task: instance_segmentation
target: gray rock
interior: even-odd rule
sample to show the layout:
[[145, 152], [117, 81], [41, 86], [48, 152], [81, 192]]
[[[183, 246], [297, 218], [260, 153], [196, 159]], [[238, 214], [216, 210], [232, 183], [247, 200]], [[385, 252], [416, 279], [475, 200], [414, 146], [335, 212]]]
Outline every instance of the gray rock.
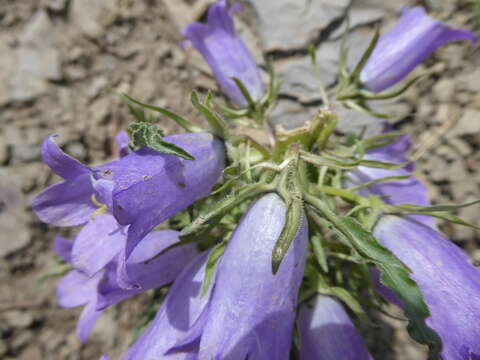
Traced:
[[449, 121], [450, 121], [460, 114], [461, 114], [461, 110], [462, 111], [458, 105], [451, 103], [442, 103], [437, 106], [437, 107], [435, 115], [430, 118], [429, 117], [429, 122], [439, 124], [443, 124]]
[[[456, 203], [463, 202], [467, 199], [468, 196], [473, 197], [478, 196], [479, 189], [477, 183], [474, 182], [465, 170], [463, 165], [456, 165], [452, 166], [450, 165], [448, 169], [448, 175], [449, 179], [458, 179], [458, 181], [454, 181], [451, 185], [451, 191], [453, 198]], [[471, 207], [476, 211], [477, 215], [475, 222], [478, 222], [478, 207]]]
[[475, 71], [471, 72], [470, 72], [465, 76], [464, 80], [468, 89], [472, 92], [476, 93], [480, 92], [480, 69], [476, 69]]
[[87, 95], [90, 100], [91, 100], [95, 99], [108, 84], [108, 81], [106, 77], [101, 76], [93, 79], [88, 89], [87, 90]]
[[[282, 85], [279, 93], [287, 95], [296, 99], [303, 103], [308, 103], [321, 100], [319, 89], [319, 82], [313, 71], [310, 56], [299, 57], [288, 60], [284, 60], [276, 64], [276, 69]], [[320, 79], [326, 88], [330, 88], [335, 84], [338, 72], [341, 41], [337, 40], [323, 43], [317, 48], [316, 53], [317, 63]], [[346, 45], [349, 49], [348, 68], [353, 68], [365, 50], [372, 36], [372, 32], [358, 29], [349, 34]]]
[[91, 38], [97, 38], [103, 36], [107, 27], [114, 22], [118, 15], [117, 10], [118, 6], [116, 0], [104, 0], [100, 1], [96, 0], [73, 0], [73, 1], [70, 7], [70, 18], [75, 26], [85, 35]]
[[453, 128], [446, 136], [450, 137], [462, 135], [472, 135], [480, 133], [480, 111], [476, 109], [468, 108], [463, 110], [463, 114], [457, 124]]
[[29, 330], [20, 331], [16, 336], [14, 336], [10, 344], [11, 348], [16, 351], [25, 347], [32, 342], [35, 337], [33, 331], [29, 329]]
[[0, 357], [3, 357], [7, 352], [8, 351], [8, 347], [5, 341], [1, 339], [0, 340]]
[[283, 99], [278, 102], [278, 103], [274, 110], [273, 110], [270, 118], [271, 120], [271, 124], [274, 126], [281, 124], [287, 129], [293, 129], [301, 125], [315, 114], [317, 107], [306, 107], [302, 105], [295, 101]]
[[12, 146], [12, 157], [14, 161], [25, 162], [29, 162], [41, 159], [40, 158], [40, 147], [36, 145], [29, 144], [25, 144], [19, 143], [21, 144], [16, 144]]
[[[354, 2], [354, 4], [350, 7], [348, 11], [349, 23], [349, 29], [352, 30], [362, 26], [371, 24], [382, 20], [385, 15], [385, 11], [383, 9], [376, 7], [366, 7], [358, 5]], [[347, 29], [347, 21], [345, 21], [328, 37], [331, 39], [336, 39], [343, 35]]]
[[62, 12], [67, 9], [66, 8], [68, 3], [68, 0], [48, 0], [47, 4], [46, 5], [49, 10], [56, 12]]
[[15, 71], [9, 81], [11, 89], [12, 96], [14, 100], [22, 101], [32, 99], [46, 91], [48, 87], [48, 80], [60, 80], [62, 76], [61, 69], [61, 60], [59, 51], [55, 46], [55, 29], [48, 16], [43, 10], [39, 10], [31, 19], [25, 28], [23, 33], [19, 37], [19, 45], [15, 52], [16, 60], [16, 64]]
[[33, 314], [31, 312], [18, 310], [12, 310], [4, 313], [3, 315], [6, 321], [12, 326], [16, 328], [27, 328], [33, 324], [34, 320]]
[[2, 69], [0, 72], [0, 106], [4, 105], [12, 100], [11, 94], [10, 83], [10, 78], [12, 73], [14, 73], [16, 64], [14, 53], [10, 47], [8, 43], [9, 39], [5, 36], [0, 36], [0, 69]]
[[425, 165], [425, 169], [429, 169], [429, 173], [428, 178], [433, 182], [440, 182], [446, 180], [447, 180], [447, 173], [445, 170], [445, 160], [438, 156], [433, 155], [429, 155], [428, 160]]
[[8, 146], [4, 136], [0, 135], [0, 165], [3, 165], [8, 159], [9, 154], [8, 151]]
[[256, 1], [250, 0], [258, 15], [259, 19], [259, 29], [263, 42], [264, 50], [269, 51], [277, 50], [284, 51], [305, 48], [320, 35], [321, 31], [325, 30], [331, 24], [344, 16], [351, 0], [268, 0]]
[[455, 80], [452, 78], [443, 78], [436, 82], [433, 88], [433, 91], [435, 96], [438, 101], [442, 102], [451, 101], [453, 94], [454, 96], [455, 90]]
[[19, 177], [11, 173], [5, 169], [0, 169], [0, 254], [0, 258], [8, 255], [22, 248], [28, 244], [30, 240], [30, 232], [27, 223], [27, 217], [24, 210], [25, 203], [23, 195], [20, 189], [21, 182]]
[[21, 353], [18, 359], [19, 360], [40, 360], [44, 359], [44, 357], [41, 348], [38, 346], [29, 346]]
[[338, 124], [337, 128], [339, 132], [346, 133], [351, 133], [358, 134], [363, 132], [366, 137], [373, 136], [379, 134], [382, 130], [384, 126], [384, 120], [376, 119], [369, 115], [361, 113], [355, 110], [350, 109], [344, 106], [340, 103], [335, 104], [335, 110], [337, 114], [338, 118]]
[[69, 144], [68, 144], [66, 148], [66, 152], [71, 156], [75, 158], [75, 159], [82, 160], [86, 158], [87, 152], [84, 146], [84, 145], [79, 142], [74, 142]]
[[427, 99], [420, 99], [420, 100], [417, 107], [417, 117], [421, 119], [425, 119], [426, 121], [430, 121], [431, 117], [432, 114], [435, 108], [434, 107], [432, 103]]
[[472, 149], [470, 145], [465, 141], [460, 138], [450, 138], [452, 139], [448, 139], [448, 143], [459, 153], [459, 155], [466, 157], [470, 155], [472, 153]]

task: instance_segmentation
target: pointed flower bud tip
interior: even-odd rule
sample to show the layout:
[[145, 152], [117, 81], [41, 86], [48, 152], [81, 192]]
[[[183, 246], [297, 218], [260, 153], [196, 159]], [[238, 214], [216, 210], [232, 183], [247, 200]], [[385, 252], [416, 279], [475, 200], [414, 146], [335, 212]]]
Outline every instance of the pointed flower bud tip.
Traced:
[[246, 88], [253, 100], [259, 100], [264, 94], [265, 90], [261, 78], [259, 69], [252, 55], [236, 31], [231, 14], [238, 11], [238, 6], [234, 5], [229, 11], [226, 0], [220, 0], [209, 8], [207, 19], [207, 24], [195, 22], [186, 27], [182, 32], [185, 37], [188, 41], [203, 57], [210, 67], [221, 89], [224, 93], [235, 104], [239, 106], [243, 106], [247, 105], [247, 101], [238, 87], [231, 78], [236, 78], [240, 80]]
[[394, 27], [381, 36], [371, 56], [360, 74], [360, 79], [364, 87], [373, 92], [380, 92], [396, 84], [409, 74], [413, 69], [427, 58], [436, 49], [452, 41], [465, 40], [476, 44], [477, 38], [472, 32], [462, 29], [454, 29], [428, 16], [424, 8], [420, 7], [407, 8], [402, 11], [400, 19]]

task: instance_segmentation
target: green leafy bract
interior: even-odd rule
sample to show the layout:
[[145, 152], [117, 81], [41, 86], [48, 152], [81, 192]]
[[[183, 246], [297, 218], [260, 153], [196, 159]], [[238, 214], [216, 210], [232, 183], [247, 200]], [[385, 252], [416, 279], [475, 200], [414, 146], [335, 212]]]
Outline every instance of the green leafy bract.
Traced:
[[441, 340], [437, 333], [427, 325], [425, 321], [430, 315], [429, 309], [425, 303], [419, 287], [410, 277], [411, 270], [388, 250], [378, 243], [371, 232], [367, 230], [359, 223], [355, 219], [346, 217], [337, 217], [337, 224], [334, 224], [334, 231], [345, 237], [358, 252], [376, 265], [381, 274], [381, 283], [391, 289], [402, 302], [404, 307], [404, 311], [409, 320], [409, 324], [407, 328], [411, 337], [420, 343], [428, 345], [429, 349], [429, 359], [438, 359], [442, 346]]
[[127, 129], [135, 148], [139, 148], [143, 146], [146, 146], [156, 151], [163, 153], [180, 157], [189, 160], [196, 160], [193, 156], [186, 151], [174, 144], [163, 140], [164, 133], [163, 132], [159, 125], [146, 122], [135, 122]]

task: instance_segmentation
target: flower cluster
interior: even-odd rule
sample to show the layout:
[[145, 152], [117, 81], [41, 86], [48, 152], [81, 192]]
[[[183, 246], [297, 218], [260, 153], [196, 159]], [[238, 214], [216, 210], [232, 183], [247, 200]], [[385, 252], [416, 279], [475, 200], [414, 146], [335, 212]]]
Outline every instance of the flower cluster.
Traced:
[[[335, 133], [337, 116], [327, 97], [320, 111], [299, 129], [270, 128], [267, 118], [270, 107], [275, 104], [277, 84], [272, 71], [269, 87], [263, 85], [260, 69], [235, 30], [232, 16], [240, 7], [229, 8], [225, 0], [210, 6], [206, 23], [193, 23], [182, 32], [188, 41], [206, 60], [230, 104], [219, 108], [208, 93], [203, 103], [195, 92], [191, 102], [205, 117], [210, 129], [206, 130], [167, 110], [142, 103], [122, 94], [135, 118], [127, 133], [118, 133], [119, 158], [97, 167], [86, 166], [64, 153], [50, 135], [41, 146], [44, 162], [64, 180], [47, 188], [34, 199], [32, 207], [42, 221], [60, 227], [81, 227], [72, 241], [57, 236], [54, 250], [71, 269], [58, 283], [57, 294], [61, 307], [85, 306], [77, 326], [78, 337], [85, 343], [96, 321], [106, 308], [145, 291], [169, 287], [165, 297], [148, 327], [121, 359], [291, 359], [372, 359], [368, 349], [355, 323], [369, 317], [367, 313], [390, 302], [402, 308], [409, 322], [408, 330], [413, 339], [428, 346], [430, 359], [480, 359], [480, 271], [472, 265], [467, 255], [438, 231], [433, 217], [469, 225], [444, 211], [457, 209], [456, 205], [430, 205], [426, 187], [414, 176], [415, 164], [408, 161], [409, 137], [391, 130], [387, 124], [383, 133], [367, 138], [352, 133], [347, 136]], [[393, 97], [406, 90], [412, 82], [392, 93], [382, 93], [403, 79], [436, 48], [453, 40], [477, 41], [470, 31], [453, 29], [428, 17], [422, 8], [405, 9], [398, 24], [383, 36], [376, 36], [353, 72], [341, 66], [334, 104], [369, 113], [369, 101]], [[145, 110], [154, 111], [177, 122], [188, 132], [165, 136], [153, 118], [145, 115]], [[246, 135], [233, 134], [229, 129], [252, 120], [251, 125], [264, 128], [269, 141], [260, 143]], [[346, 307], [356, 316], [351, 320]]]

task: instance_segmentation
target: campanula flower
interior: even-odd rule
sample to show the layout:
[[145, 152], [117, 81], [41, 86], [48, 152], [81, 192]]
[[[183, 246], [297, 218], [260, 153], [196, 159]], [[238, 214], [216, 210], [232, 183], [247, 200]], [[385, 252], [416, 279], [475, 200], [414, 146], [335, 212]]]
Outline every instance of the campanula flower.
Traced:
[[[65, 180], [49, 187], [37, 196], [32, 203], [33, 208], [42, 221], [59, 226], [72, 226], [86, 224], [80, 233], [74, 249], [73, 261], [76, 266], [92, 276], [121, 251], [118, 266], [119, 284], [128, 289], [139, 285], [131, 282], [126, 269], [126, 261], [137, 244], [158, 224], [186, 208], [199, 199], [207, 195], [219, 177], [224, 166], [225, 153], [223, 144], [211, 134], [203, 133], [185, 133], [165, 137], [165, 140], [183, 148], [195, 157], [194, 161], [181, 159], [173, 155], [167, 155], [145, 147], [126, 155], [119, 159], [96, 168], [87, 167], [64, 153], [53, 141], [53, 137], [49, 137], [42, 145], [42, 152], [44, 160], [56, 174], [62, 176]], [[102, 246], [111, 251], [103, 258], [96, 256], [95, 252]], [[116, 220], [111, 217], [99, 215], [104, 213], [113, 214]], [[126, 241], [116, 240], [127, 234]], [[119, 147], [126, 142], [124, 136]], [[109, 222], [109, 227], [105, 226], [104, 222]], [[100, 233], [98, 227], [104, 232]]]
[[404, 8], [398, 23], [393, 28], [381, 36], [371, 56], [360, 74], [360, 79], [364, 87], [373, 92], [380, 92], [396, 84], [409, 74], [413, 69], [427, 58], [436, 49], [452, 41], [465, 40], [474, 43], [478, 40], [473, 33], [467, 30], [451, 28], [439, 21], [430, 18], [423, 7]]
[[304, 304], [300, 308], [298, 318], [298, 322], [300, 337], [300, 359], [305, 360], [336, 360], [340, 359], [347, 360], [369, 360], [371, 357], [365, 344], [361, 336], [350, 319], [347, 313], [341, 304], [334, 298], [318, 294], [315, 298]]
[[223, 143], [212, 135], [207, 133], [183, 133], [165, 137], [165, 140], [182, 148], [194, 156], [195, 160], [187, 160], [171, 155], [167, 155], [145, 147], [131, 153], [120, 159], [98, 168], [94, 174], [97, 179], [113, 183], [112, 200], [112, 211], [118, 223], [125, 226], [129, 224], [127, 244], [119, 261], [119, 280], [122, 287], [129, 288], [139, 285], [131, 282], [126, 271], [125, 262], [139, 242], [157, 225], [179, 212], [185, 209], [197, 200], [208, 195], [216, 182], [219, 178], [224, 167], [225, 157], [225, 151]]
[[242, 81], [251, 96], [255, 100], [259, 100], [264, 94], [264, 88], [258, 66], [247, 48], [237, 32], [236, 32], [231, 14], [235, 11], [235, 7], [229, 10], [226, 0], [220, 0], [209, 8], [207, 20], [207, 24], [195, 22], [186, 27], [182, 33], [188, 39], [188, 43], [196, 49], [204, 58], [210, 67], [221, 89], [230, 99], [235, 104], [239, 106], [245, 106], [247, 101], [235, 83], [231, 78], [235, 77]]

